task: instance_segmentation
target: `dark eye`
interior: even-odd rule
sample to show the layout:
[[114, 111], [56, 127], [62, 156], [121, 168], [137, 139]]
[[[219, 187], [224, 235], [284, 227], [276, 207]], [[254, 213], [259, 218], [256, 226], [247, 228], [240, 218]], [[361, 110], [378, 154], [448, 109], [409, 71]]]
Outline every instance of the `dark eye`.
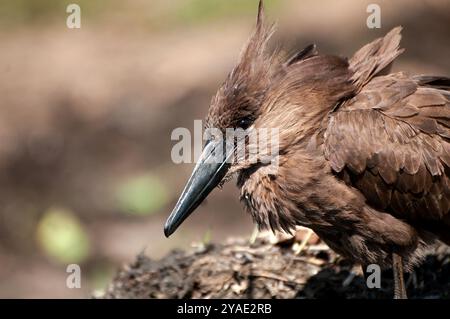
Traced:
[[242, 128], [243, 129], [247, 129], [253, 123], [253, 119], [251, 117], [247, 116], [248, 117], [241, 118], [238, 122], [238, 127]]

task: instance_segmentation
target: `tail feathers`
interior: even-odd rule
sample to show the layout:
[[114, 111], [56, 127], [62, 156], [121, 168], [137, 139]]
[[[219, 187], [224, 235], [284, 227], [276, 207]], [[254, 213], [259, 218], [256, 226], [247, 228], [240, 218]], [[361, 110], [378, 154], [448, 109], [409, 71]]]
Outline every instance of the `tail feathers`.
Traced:
[[399, 47], [401, 38], [401, 33], [402, 27], [399, 26], [391, 30], [385, 37], [377, 39], [358, 50], [349, 61], [350, 69], [354, 72], [352, 79], [356, 87], [360, 89], [374, 77], [378, 75], [386, 74], [390, 72], [390, 68], [392, 63], [404, 50]]

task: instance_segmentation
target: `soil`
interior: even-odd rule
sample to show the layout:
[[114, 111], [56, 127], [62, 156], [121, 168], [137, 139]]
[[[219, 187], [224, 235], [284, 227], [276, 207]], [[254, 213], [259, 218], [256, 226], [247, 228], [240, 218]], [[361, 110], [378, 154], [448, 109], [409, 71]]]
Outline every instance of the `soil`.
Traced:
[[[122, 268], [118, 273], [103, 296], [105, 298], [330, 298], [392, 298], [393, 290], [392, 270], [388, 270], [381, 272], [381, 289], [367, 289], [360, 267], [340, 257], [323, 244], [309, 245], [298, 254], [294, 253], [291, 243], [274, 244], [259, 240], [252, 244], [245, 240], [235, 239], [223, 244], [198, 245], [187, 251], [175, 250], [159, 261], [152, 260], [143, 253], [139, 255], [133, 263]], [[406, 274], [405, 280], [407, 285], [408, 297], [414, 299], [450, 299], [450, 247], [441, 245], [428, 254], [421, 266], [416, 268], [411, 274]]]

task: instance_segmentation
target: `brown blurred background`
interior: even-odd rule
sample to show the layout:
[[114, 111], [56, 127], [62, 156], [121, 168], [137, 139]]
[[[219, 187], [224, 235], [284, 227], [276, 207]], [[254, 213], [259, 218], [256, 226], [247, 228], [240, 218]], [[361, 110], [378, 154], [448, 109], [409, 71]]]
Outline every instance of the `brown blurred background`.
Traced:
[[[131, 261], [143, 249], [152, 258], [159, 258], [172, 249], [187, 247], [194, 241], [220, 241], [231, 235], [249, 236], [252, 230], [251, 219], [243, 211], [233, 182], [227, 184], [222, 191], [217, 190], [179, 230], [172, 238], [166, 240], [162, 230], [165, 219], [173, 206], [192, 168], [190, 164], [175, 165], [171, 160], [171, 131], [178, 127], [193, 128], [193, 121], [205, 115], [211, 97], [234, 63], [255, 22], [257, 0], [155, 0], [109, 1], [1, 0], [0, 5], [0, 297], [67, 298], [88, 297], [92, 291], [101, 291], [119, 266]], [[450, 75], [450, 0], [400, 1], [266, 0], [269, 16], [279, 23], [280, 34], [301, 46], [315, 42], [321, 52], [349, 56], [364, 43], [384, 34], [393, 26], [404, 25], [404, 52], [394, 70]], [[78, 263], [82, 270], [82, 289], [66, 288], [66, 265]], [[368, 3], [381, 5], [382, 28], [369, 30], [366, 26]], [[81, 6], [81, 29], [68, 29], [66, 7], [71, 2]]]

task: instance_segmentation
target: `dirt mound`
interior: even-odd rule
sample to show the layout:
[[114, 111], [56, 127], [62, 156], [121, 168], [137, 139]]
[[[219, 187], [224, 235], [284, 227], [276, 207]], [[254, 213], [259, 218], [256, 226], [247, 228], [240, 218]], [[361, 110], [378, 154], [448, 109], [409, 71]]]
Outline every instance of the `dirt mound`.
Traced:
[[[226, 244], [200, 245], [189, 251], [174, 251], [160, 261], [154, 261], [142, 254], [138, 256], [135, 262], [122, 268], [105, 293], [104, 298], [392, 298], [392, 271], [382, 271], [381, 289], [370, 290], [366, 288], [360, 268], [341, 258], [323, 244], [307, 246], [298, 256], [293, 251], [290, 244], [274, 245], [261, 241], [251, 244], [243, 240], [234, 240]], [[450, 247], [440, 246], [426, 257], [424, 263], [405, 278], [409, 298], [450, 298]]]

